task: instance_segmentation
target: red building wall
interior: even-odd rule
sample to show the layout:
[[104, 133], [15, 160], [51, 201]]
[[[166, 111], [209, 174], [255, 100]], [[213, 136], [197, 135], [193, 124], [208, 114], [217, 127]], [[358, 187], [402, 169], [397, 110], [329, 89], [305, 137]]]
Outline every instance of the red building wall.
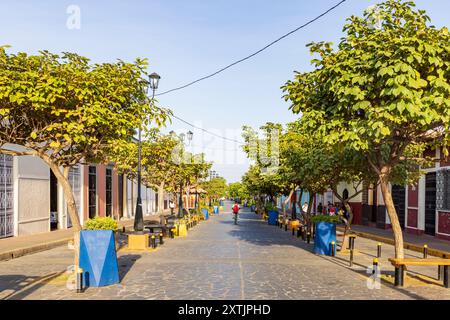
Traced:
[[360, 202], [350, 202], [349, 205], [351, 206], [353, 213], [353, 224], [362, 225], [362, 203]]
[[438, 212], [438, 233], [437, 237], [445, 239], [450, 240], [450, 212], [440, 212], [442, 211]]

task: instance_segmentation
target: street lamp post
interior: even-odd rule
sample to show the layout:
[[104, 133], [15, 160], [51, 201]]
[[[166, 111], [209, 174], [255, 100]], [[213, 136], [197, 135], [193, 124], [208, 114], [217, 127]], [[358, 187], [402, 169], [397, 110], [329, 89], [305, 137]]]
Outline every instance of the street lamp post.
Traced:
[[[181, 179], [180, 184], [179, 204], [179, 208], [178, 217], [181, 218], [183, 217], [183, 179]], [[193, 132], [189, 131], [188, 130], [187, 134], [182, 133], [182, 134], [178, 135], [180, 136], [180, 140], [184, 143], [186, 136], [188, 141], [188, 145], [189, 145], [193, 138]]]
[[[141, 137], [142, 129], [139, 125], [138, 138], [138, 161], [137, 180], [138, 186], [136, 208], [135, 212], [134, 227], [134, 231], [141, 232], [144, 230], [143, 215], [142, 207], [141, 188], [141, 179], [142, 181], [141, 172], [141, 144], [142, 142]], [[158, 88], [160, 77], [157, 73], [152, 73], [149, 77], [148, 85], [147, 90], [148, 88], [152, 89], [152, 104], [154, 101], [155, 92]]]

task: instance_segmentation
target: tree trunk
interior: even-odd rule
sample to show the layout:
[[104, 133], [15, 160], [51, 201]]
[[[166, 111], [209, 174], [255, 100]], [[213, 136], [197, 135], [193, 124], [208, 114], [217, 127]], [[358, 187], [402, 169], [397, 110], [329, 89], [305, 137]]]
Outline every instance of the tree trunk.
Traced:
[[310, 193], [309, 201], [306, 215], [306, 219], [307, 227], [310, 233], [312, 233], [311, 215], [312, 206], [314, 199], [314, 194], [312, 194]]
[[286, 206], [287, 204], [290, 200], [295, 190], [296, 189], [292, 189], [290, 192], [289, 196], [287, 197], [283, 203], [283, 218], [286, 219], [287, 219]]
[[123, 186], [122, 203], [123, 201], [122, 210], [122, 217], [128, 217], [128, 195], [127, 197], [128, 191], [128, 181], [127, 176], [125, 173], [123, 176]]
[[341, 250], [348, 247], [348, 234], [351, 229], [351, 225], [353, 220], [353, 212], [351, 207], [349, 204], [348, 199], [343, 199], [343, 198], [338, 192], [336, 187], [332, 188], [334, 194], [344, 205], [349, 214], [349, 218], [347, 219], [343, 218], [344, 224], [345, 222], [345, 227], [342, 242], [340, 249]]
[[302, 206], [303, 204], [301, 203], [303, 195], [303, 189], [301, 189], [300, 192], [299, 198], [297, 199], [297, 203], [299, 207], [300, 212], [300, 216], [303, 218], [303, 222], [306, 226], [306, 216], [304, 212], [303, 211], [303, 206]]
[[162, 181], [158, 187], [158, 192], [157, 190], [158, 198], [158, 206], [157, 210], [158, 214], [162, 214], [164, 210], [164, 191], [165, 183], [163, 182]]
[[69, 215], [72, 223], [72, 227], [74, 232], [74, 264], [77, 269], [79, 265], [80, 234], [82, 227], [79, 218], [75, 200], [71, 186], [68, 178], [70, 167], [65, 167], [63, 173], [59, 166], [52, 162], [47, 156], [41, 157], [44, 161], [50, 168], [55, 175], [63, 190], [64, 196], [66, 202]]
[[344, 231], [343, 238], [340, 250], [344, 250], [343, 249], [348, 247], [348, 234], [351, 229], [351, 226], [353, 218], [353, 212], [351, 207], [348, 202], [348, 201], [345, 200], [343, 203], [346, 209], [349, 214], [349, 218], [347, 219], [343, 218], [344, 224], [345, 222], [345, 227]]
[[404, 249], [402, 229], [401, 228], [392, 197], [391, 191], [389, 187], [389, 182], [387, 178], [387, 175], [389, 171], [389, 168], [382, 168], [380, 176], [380, 184], [383, 197], [391, 224], [394, 236], [395, 248], [395, 258], [401, 259], [404, 258]]

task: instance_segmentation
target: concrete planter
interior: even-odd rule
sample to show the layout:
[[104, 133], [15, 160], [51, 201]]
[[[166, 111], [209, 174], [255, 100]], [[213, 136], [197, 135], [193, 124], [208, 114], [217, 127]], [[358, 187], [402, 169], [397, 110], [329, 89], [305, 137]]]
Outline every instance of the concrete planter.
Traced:
[[336, 224], [327, 222], [317, 222], [315, 225], [314, 251], [317, 254], [321, 255], [325, 255], [332, 256], [331, 244], [333, 241], [336, 245]]
[[99, 287], [111, 285], [119, 283], [119, 277], [117, 257], [115, 238], [114, 232], [111, 230], [82, 230], [80, 233], [80, 267], [83, 271], [83, 278], [84, 286], [89, 287]]

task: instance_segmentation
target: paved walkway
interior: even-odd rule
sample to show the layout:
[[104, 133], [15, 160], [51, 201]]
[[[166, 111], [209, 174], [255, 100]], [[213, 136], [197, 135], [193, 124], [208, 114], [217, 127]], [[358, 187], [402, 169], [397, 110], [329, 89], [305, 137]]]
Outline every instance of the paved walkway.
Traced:
[[[312, 253], [313, 244], [307, 244], [277, 227], [269, 226], [254, 213], [246, 212], [241, 215], [238, 226], [234, 226], [231, 213], [222, 213], [190, 230], [186, 238], [167, 239], [164, 245], [149, 253], [137, 253], [119, 252], [120, 284], [102, 288], [90, 288], [80, 295], [67, 289], [63, 272], [71, 262], [73, 252], [65, 247], [61, 247], [12, 260], [0, 262], [0, 298], [7, 299], [173, 299], [190, 300], [213, 299], [425, 299], [450, 299], [450, 290], [437, 285], [431, 286], [415, 285], [402, 289], [397, 289], [384, 280], [380, 289], [368, 289], [366, 267], [371, 264], [373, 243], [366, 239], [357, 239], [357, 247], [361, 250], [355, 256], [355, 266], [349, 269], [346, 255], [342, 254], [335, 258], [318, 256]], [[384, 248], [383, 255], [389, 256], [388, 249]]]

